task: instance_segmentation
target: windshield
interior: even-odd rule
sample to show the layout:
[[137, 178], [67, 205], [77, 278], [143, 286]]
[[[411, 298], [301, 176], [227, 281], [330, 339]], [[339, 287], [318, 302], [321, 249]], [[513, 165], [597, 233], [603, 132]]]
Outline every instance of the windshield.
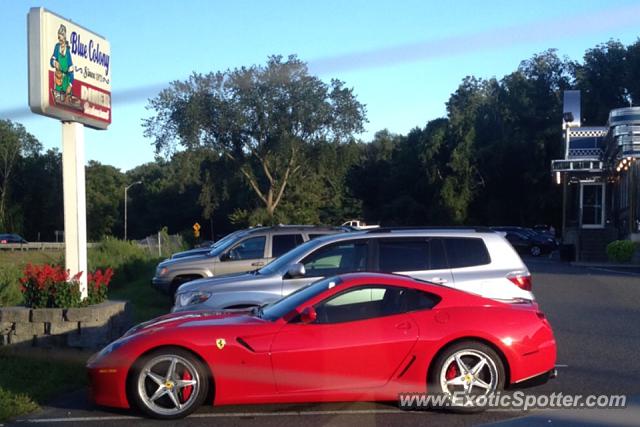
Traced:
[[262, 311], [262, 318], [270, 321], [274, 321], [284, 316], [292, 311], [308, 300], [314, 297], [324, 291], [342, 283], [341, 279], [337, 277], [332, 277], [323, 279], [301, 288], [275, 302], [264, 307]]
[[310, 250], [323, 244], [326, 238], [321, 237], [308, 241], [285, 253], [258, 271], [261, 274], [267, 275], [282, 272], [290, 265], [295, 263]]
[[238, 230], [227, 235], [213, 244], [209, 253], [210, 256], [218, 256], [227, 249], [241, 237], [246, 233], [246, 230]]

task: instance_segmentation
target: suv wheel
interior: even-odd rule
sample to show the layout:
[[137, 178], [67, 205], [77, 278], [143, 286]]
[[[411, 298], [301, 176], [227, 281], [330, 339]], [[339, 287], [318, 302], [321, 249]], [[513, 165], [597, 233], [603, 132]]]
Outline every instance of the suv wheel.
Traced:
[[541, 255], [542, 254], [542, 250], [539, 246], [535, 245], [530, 248], [530, 254], [535, 257], [537, 257]]

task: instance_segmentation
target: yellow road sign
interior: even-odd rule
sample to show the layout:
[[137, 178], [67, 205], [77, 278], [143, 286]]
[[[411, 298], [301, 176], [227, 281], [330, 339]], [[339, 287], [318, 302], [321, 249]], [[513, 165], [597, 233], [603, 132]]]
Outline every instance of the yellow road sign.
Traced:
[[201, 228], [200, 224], [196, 222], [193, 226], [193, 230], [197, 232], [197, 230], [198, 232]]

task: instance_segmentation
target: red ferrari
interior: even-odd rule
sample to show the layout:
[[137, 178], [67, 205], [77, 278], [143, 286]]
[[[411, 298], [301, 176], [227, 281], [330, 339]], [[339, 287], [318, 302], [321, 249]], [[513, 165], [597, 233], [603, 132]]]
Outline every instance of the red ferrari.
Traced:
[[296, 402], [345, 401], [397, 401], [399, 393], [415, 392], [488, 394], [535, 377], [546, 378], [555, 370], [556, 346], [551, 327], [536, 305], [503, 303], [453, 289], [396, 275], [358, 273], [325, 279], [303, 288], [272, 304], [244, 312], [184, 312], [167, 315], [139, 325], [92, 357], [88, 364], [93, 400], [100, 405], [124, 408], [135, 406], [152, 417], [169, 419], [186, 416], [206, 401], [214, 405]]

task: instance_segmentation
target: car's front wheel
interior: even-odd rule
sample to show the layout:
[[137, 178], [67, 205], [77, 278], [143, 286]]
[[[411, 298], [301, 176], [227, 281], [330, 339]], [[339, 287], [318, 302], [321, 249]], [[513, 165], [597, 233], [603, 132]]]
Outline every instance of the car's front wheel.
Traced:
[[537, 257], [541, 255], [542, 254], [542, 250], [540, 246], [535, 245], [530, 248], [530, 254], [535, 257]]
[[185, 350], [177, 348], [166, 348], [151, 353], [138, 360], [134, 366], [129, 383], [129, 395], [133, 403], [143, 412], [152, 417], [160, 419], [173, 419], [185, 417], [199, 407], [203, 402], [208, 393], [209, 381], [206, 370], [200, 361], [193, 355]]
[[446, 407], [463, 411], [476, 411], [486, 409], [479, 403], [486, 403], [487, 399], [478, 397], [490, 395], [504, 388], [505, 382], [505, 368], [499, 355], [490, 347], [480, 342], [472, 341], [465, 341], [453, 345], [438, 356], [434, 363], [434, 368], [431, 373], [429, 384], [429, 392], [446, 396]]

